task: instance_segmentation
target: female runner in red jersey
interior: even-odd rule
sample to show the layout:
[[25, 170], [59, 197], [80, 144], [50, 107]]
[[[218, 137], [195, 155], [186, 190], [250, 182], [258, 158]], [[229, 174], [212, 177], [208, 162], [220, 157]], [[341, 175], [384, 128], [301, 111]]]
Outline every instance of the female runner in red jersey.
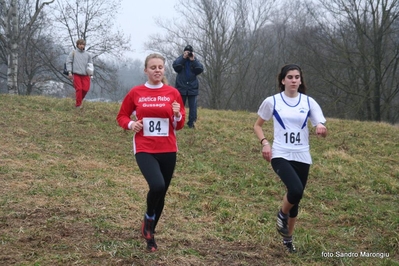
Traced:
[[[144, 71], [148, 77], [148, 81], [144, 84], [132, 88], [125, 97], [123, 101], [119, 112], [117, 118], [118, 123], [122, 128], [134, 131], [133, 144], [133, 149], [137, 163], [149, 186], [149, 191], [147, 195], [147, 208], [142, 225], [141, 230], [142, 236], [147, 240], [147, 250], [153, 252], [157, 250], [157, 245], [154, 238], [154, 231], [164, 208], [165, 196], [171, 181], [174, 171], [176, 163], [176, 154], [178, 150], [176, 136], [176, 131], [182, 129], [185, 123], [185, 108], [180, 94], [178, 90], [171, 86], [167, 85], [166, 79], [164, 75], [165, 68], [165, 58], [158, 54], [151, 54], [146, 58]], [[137, 119], [130, 119], [133, 113]]]

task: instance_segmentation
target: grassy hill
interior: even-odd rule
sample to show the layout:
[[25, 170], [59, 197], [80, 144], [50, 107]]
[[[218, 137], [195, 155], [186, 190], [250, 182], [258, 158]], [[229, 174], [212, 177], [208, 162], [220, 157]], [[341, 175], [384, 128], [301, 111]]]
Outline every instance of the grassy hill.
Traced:
[[[156, 233], [159, 252], [147, 253], [139, 230], [144, 211], [147, 186], [135, 162], [132, 152], [132, 133], [122, 130], [116, 123], [115, 118], [120, 106], [116, 103], [85, 103], [85, 110], [75, 111], [73, 99], [0, 95], [0, 265], [293, 265], [399, 265], [399, 128], [385, 123], [364, 122], [328, 119], [329, 136], [325, 139], [318, 139], [312, 130], [311, 141], [313, 161], [308, 184], [300, 209], [295, 238], [298, 253], [292, 255], [284, 253], [280, 238], [275, 229], [276, 213], [280, 205], [284, 189], [271, 167], [261, 156], [259, 143], [253, 131], [253, 125], [257, 117], [255, 113], [199, 109], [199, 119], [196, 130], [184, 129], [178, 132], [179, 153], [175, 176], [166, 199], [166, 205]], [[271, 140], [272, 128], [270, 122], [267, 126], [266, 136]]]

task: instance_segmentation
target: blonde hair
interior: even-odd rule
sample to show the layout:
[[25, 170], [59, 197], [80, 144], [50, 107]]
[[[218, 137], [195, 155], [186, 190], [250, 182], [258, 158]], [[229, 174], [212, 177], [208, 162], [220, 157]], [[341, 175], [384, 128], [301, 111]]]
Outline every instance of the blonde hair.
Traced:
[[[146, 57], [144, 66], [146, 67], [144, 68], [147, 68], [148, 62], [150, 59], [155, 59], [153, 58], [160, 59], [161, 59], [165, 65], [166, 59], [162, 55], [155, 53], [151, 53], [153, 54], [150, 54]], [[168, 82], [166, 76], [164, 75], [162, 79], [162, 83], [166, 85], [168, 85]]]
[[86, 43], [87, 42], [83, 39], [78, 39], [76, 42], [76, 44], [77, 46], [81, 44], [85, 45]]

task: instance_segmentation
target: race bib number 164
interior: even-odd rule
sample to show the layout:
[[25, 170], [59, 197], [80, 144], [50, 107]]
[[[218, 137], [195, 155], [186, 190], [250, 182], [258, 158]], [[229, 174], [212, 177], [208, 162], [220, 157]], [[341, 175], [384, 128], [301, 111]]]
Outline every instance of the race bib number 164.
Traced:
[[169, 119], [167, 118], [143, 118], [143, 130], [144, 136], [169, 136]]

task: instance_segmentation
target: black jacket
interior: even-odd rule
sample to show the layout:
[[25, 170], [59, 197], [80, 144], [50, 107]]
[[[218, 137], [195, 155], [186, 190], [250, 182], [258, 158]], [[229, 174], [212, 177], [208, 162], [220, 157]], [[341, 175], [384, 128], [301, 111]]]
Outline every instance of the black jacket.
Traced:
[[180, 55], [173, 63], [173, 70], [177, 73], [175, 86], [179, 91], [183, 95], [198, 95], [199, 83], [196, 76], [202, 73], [204, 69], [202, 64], [196, 58], [192, 61], [183, 58], [183, 55]]

